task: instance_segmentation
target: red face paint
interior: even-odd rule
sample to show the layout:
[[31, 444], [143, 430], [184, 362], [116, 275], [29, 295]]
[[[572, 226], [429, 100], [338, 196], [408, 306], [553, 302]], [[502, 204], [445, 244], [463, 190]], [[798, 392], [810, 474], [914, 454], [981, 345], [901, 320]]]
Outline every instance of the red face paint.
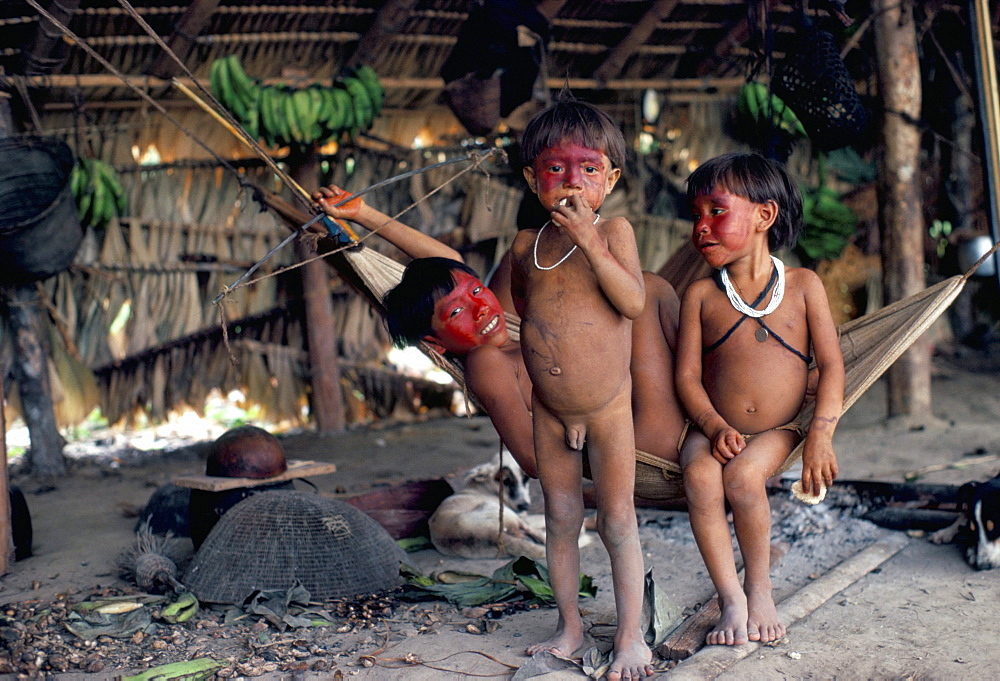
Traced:
[[752, 236], [757, 233], [754, 228], [757, 205], [749, 200], [716, 188], [712, 193], [698, 196], [693, 200], [694, 218], [692, 241], [708, 263], [717, 269], [728, 264], [747, 251]]
[[605, 153], [565, 140], [554, 146], [544, 149], [535, 159], [531, 167], [535, 181], [528, 180], [544, 207], [553, 208], [565, 197], [581, 194], [592, 211], [597, 211], [617, 180], [620, 171], [613, 169], [610, 160]]
[[498, 347], [507, 341], [508, 335], [502, 308], [494, 294], [476, 278], [463, 271], [457, 270], [453, 272], [455, 288], [436, 302], [432, 320], [433, 338], [449, 351], [459, 355], [464, 355], [474, 348], [483, 345], [494, 345]]

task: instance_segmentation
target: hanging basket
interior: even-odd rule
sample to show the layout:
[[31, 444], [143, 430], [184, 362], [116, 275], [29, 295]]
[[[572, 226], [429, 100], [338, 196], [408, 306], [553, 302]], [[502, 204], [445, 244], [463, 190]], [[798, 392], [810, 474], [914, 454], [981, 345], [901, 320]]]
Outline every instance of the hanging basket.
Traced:
[[499, 122], [501, 101], [501, 80], [498, 72], [487, 78], [481, 78], [475, 73], [469, 73], [464, 76], [445, 84], [445, 95], [448, 106], [471, 135], [485, 135], [491, 132]]
[[869, 117], [839, 52], [839, 48], [832, 34], [826, 31], [810, 28], [803, 31], [802, 36], [789, 50], [786, 56], [777, 66], [772, 81], [772, 89], [796, 114], [816, 146], [827, 151], [851, 145], [860, 141], [867, 129]]
[[0, 140], [0, 257], [0, 284], [24, 285], [53, 276], [72, 263], [83, 237], [83, 229], [78, 219], [75, 201], [68, 181], [75, 160], [71, 149], [61, 140], [38, 137], [19, 137]]

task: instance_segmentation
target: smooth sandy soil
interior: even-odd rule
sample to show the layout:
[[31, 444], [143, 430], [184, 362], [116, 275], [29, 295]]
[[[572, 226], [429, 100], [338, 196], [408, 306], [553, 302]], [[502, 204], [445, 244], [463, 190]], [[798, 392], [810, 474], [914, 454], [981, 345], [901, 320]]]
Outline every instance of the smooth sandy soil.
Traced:
[[[892, 531], [858, 518], [869, 505], [848, 490], [834, 490], [824, 504], [809, 508], [780, 493], [773, 496], [774, 540], [789, 550], [772, 574], [777, 598], [796, 611], [786, 639], [776, 646], [747, 645], [736, 649], [706, 649], [661, 675], [694, 678], [768, 679], [801, 678], [995, 679], [1000, 660], [995, 633], [1000, 630], [1000, 571], [971, 570], [954, 545], [933, 545], [919, 532]], [[34, 526], [34, 557], [12, 565], [0, 588], [0, 603], [44, 602], [65, 593], [72, 602], [104, 587], [125, 587], [115, 568], [116, 557], [133, 542], [134, 510], [143, 506], [155, 488], [178, 474], [202, 472], [204, 445], [151, 456], [121, 456], [119, 462], [73, 463], [73, 474], [49, 487], [16, 475], [13, 481], [25, 490]], [[1000, 471], [1000, 353], [967, 351], [937, 355], [932, 395], [937, 421], [918, 429], [885, 419], [884, 384], [878, 383], [845, 417], [835, 439], [843, 479], [902, 483], [908, 474], [937, 465], [919, 478], [922, 483], [956, 484], [991, 477]], [[555, 623], [555, 610], [530, 610], [504, 616], [491, 634], [471, 634], [466, 625], [481, 622], [439, 602], [436, 626], [421, 628], [401, 617], [382, 630], [355, 637], [330, 664], [347, 675], [376, 679], [468, 678], [465, 674], [507, 676], [530, 661], [522, 652], [529, 643], [547, 637]], [[364, 428], [327, 438], [303, 433], [282, 438], [289, 458], [335, 462], [337, 473], [311, 478], [321, 494], [343, 496], [402, 481], [444, 477], [490, 458], [498, 444], [488, 419], [452, 417], [411, 424]], [[654, 581], [681, 607], [695, 610], [714, 594], [682, 512], [641, 508], [638, 515], [647, 566], [653, 568]], [[603, 548], [597, 540], [583, 550], [583, 572], [593, 577], [599, 589], [598, 598], [581, 602], [595, 645], [608, 647], [614, 616], [609, 565]], [[426, 550], [410, 554], [411, 562], [426, 573], [445, 567], [488, 574], [505, 559], [464, 561]], [[184, 658], [185, 652], [169, 651], [134, 658], [134, 670]], [[883, 553], [861, 569], [841, 563], [874, 545]], [[550, 671], [545, 679], [584, 678], [582, 671]], [[294, 678], [332, 678], [330, 668], [323, 672], [298, 671]], [[391, 669], [409, 654], [411, 660], [444, 661]], [[361, 654], [373, 655], [382, 666], [367, 668], [359, 664]], [[126, 670], [107, 666], [97, 676], [111, 677]], [[824, 575], [843, 580], [826, 586]], [[210, 643], [197, 654], [211, 655]], [[271, 678], [291, 678], [272, 671]]]

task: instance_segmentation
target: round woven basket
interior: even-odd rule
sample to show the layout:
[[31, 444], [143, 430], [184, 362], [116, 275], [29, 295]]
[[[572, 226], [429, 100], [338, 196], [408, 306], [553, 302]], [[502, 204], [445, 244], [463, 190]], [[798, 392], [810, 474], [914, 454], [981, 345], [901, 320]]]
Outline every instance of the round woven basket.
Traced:
[[182, 581], [201, 601], [241, 604], [256, 590], [282, 590], [291, 588], [296, 581], [302, 584], [314, 600], [327, 600], [383, 591], [400, 585], [399, 564], [405, 557], [404, 552], [377, 522], [347, 503], [301, 492], [280, 490], [256, 494], [238, 503], [221, 518], [198, 550]]
[[30, 136], [0, 139], [0, 270], [0, 284], [26, 285], [52, 276], [67, 268], [72, 263], [83, 237], [83, 229], [78, 219], [76, 205], [69, 182], [75, 158], [69, 147], [59, 139]]

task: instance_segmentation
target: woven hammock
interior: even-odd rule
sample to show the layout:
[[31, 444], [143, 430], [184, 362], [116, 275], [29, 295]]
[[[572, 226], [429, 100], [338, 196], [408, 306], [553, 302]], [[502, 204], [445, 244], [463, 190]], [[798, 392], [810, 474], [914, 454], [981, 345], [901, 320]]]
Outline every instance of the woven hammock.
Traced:
[[[838, 330], [845, 367], [845, 390], [842, 413], [846, 411], [933, 323], [960, 293], [966, 281], [1000, 246], [999, 241], [963, 275], [957, 275], [874, 312], [842, 324]], [[400, 282], [405, 266], [360, 244], [340, 253], [372, 300], [381, 308], [381, 300], [388, 291]], [[667, 502], [684, 499], [680, 467], [676, 464], [637, 450], [635, 496], [646, 500]], [[660, 270], [660, 274], [680, 292], [695, 278], [705, 277], [704, 262], [687, 241]], [[463, 371], [461, 365], [438, 353], [422, 342], [419, 348], [452, 377], [464, 389]], [[300, 224], [309, 218], [266, 196], [268, 203], [288, 220]], [[519, 319], [511, 313], [505, 313], [510, 339], [519, 340]], [[814, 403], [806, 402], [798, 416], [798, 421], [807, 429], [813, 415]], [[784, 462], [779, 472], [785, 472], [801, 458], [803, 447], [801, 442]]]
[[[980, 264], [994, 253], [999, 243], [964, 275], [957, 275], [874, 312], [842, 324], [838, 330], [845, 366], [845, 389], [842, 413], [852, 406], [911, 345], [924, 333], [954, 300]], [[656, 501], [667, 501], [684, 498], [680, 469], [676, 464], [638, 453], [637, 477], [635, 495], [640, 498]], [[405, 266], [362, 246], [345, 252], [346, 259], [374, 296], [380, 298], [400, 281]], [[422, 350], [451, 375], [460, 385], [464, 385], [461, 366], [437, 353], [427, 345], [421, 345]], [[800, 443], [785, 461], [779, 472], [785, 472], [801, 458], [804, 443]], [[815, 404], [809, 401], [799, 412], [799, 421], [807, 426], [811, 422]], [[519, 340], [519, 319], [508, 313], [506, 317], [511, 338]]]

